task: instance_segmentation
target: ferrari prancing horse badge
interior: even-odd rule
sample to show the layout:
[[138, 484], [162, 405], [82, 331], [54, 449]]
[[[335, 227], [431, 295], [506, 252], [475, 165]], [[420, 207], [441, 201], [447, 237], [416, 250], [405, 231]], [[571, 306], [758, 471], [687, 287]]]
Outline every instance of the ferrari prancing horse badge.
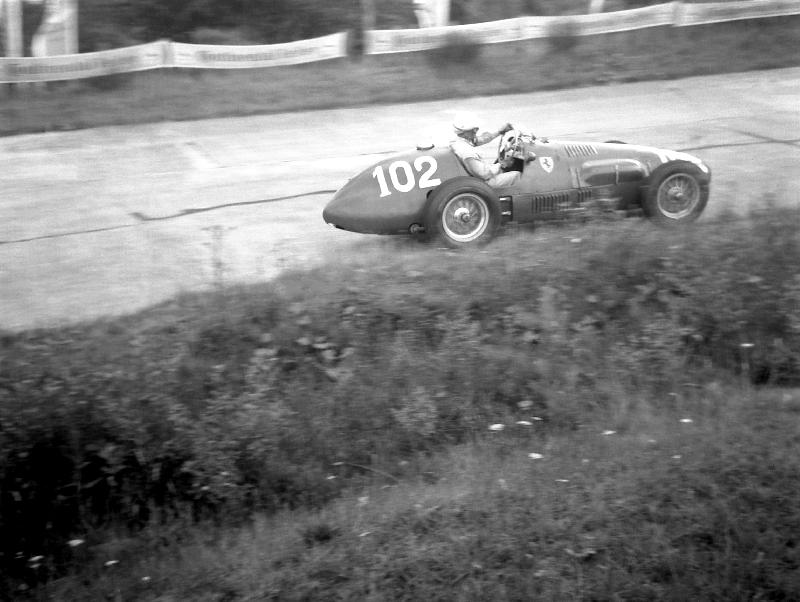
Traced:
[[548, 173], [552, 173], [554, 167], [554, 163], [552, 157], [540, 157], [539, 162], [543, 170]]

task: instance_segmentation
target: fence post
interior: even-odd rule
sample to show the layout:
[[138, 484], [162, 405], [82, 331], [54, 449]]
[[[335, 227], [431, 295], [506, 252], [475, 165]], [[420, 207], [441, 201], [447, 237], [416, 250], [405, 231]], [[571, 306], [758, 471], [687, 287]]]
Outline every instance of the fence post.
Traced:
[[[5, 53], [7, 57], [20, 57], [24, 55], [23, 48], [22, 19], [22, 0], [4, 0], [0, 5], [3, 9], [2, 21], [5, 25]], [[15, 92], [15, 84], [8, 84], [7, 89], [11, 95]]]

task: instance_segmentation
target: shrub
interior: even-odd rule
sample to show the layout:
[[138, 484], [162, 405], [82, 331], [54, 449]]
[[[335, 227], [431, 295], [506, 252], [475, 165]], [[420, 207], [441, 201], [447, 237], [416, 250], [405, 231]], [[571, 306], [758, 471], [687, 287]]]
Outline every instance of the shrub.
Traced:
[[630, 392], [639, 397], [724, 371], [768, 383], [800, 382], [800, 284], [795, 267], [800, 261], [798, 212], [773, 208], [746, 221], [711, 224], [680, 232], [616, 225], [585, 230], [581, 239], [555, 236], [546, 243], [522, 239], [498, 240], [488, 252], [465, 257], [433, 251], [363, 258], [364, 266], [319, 269], [303, 275], [292, 274], [269, 287], [191, 296], [138, 316], [79, 327], [8, 334], [0, 339], [0, 564], [13, 577], [18, 556], [47, 555], [56, 572], [70, 562], [66, 542], [74, 537], [101, 542], [109, 530], [139, 530], [150, 525], [176, 526], [197, 520], [240, 521], [259, 510], [321, 505], [368, 474], [392, 475], [399, 461], [469, 438], [493, 422], [523, 419], [532, 413], [544, 417], [549, 428], [574, 428], [590, 411]]
[[548, 45], [553, 52], [566, 53], [570, 53], [577, 47], [579, 40], [580, 27], [578, 23], [573, 20], [566, 20], [553, 22], [548, 28], [548, 37], [546, 38]]
[[256, 44], [257, 42], [252, 41], [245, 32], [237, 28], [231, 28], [225, 29], [209, 27], [203, 27], [192, 31], [189, 35], [189, 39], [191, 43], [199, 44], [222, 45], [241, 45]]
[[472, 65], [480, 59], [483, 49], [483, 44], [468, 33], [460, 32], [449, 32], [446, 36], [443, 44], [436, 48], [426, 51], [425, 55], [428, 61], [437, 69], [450, 67], [454, 65]]

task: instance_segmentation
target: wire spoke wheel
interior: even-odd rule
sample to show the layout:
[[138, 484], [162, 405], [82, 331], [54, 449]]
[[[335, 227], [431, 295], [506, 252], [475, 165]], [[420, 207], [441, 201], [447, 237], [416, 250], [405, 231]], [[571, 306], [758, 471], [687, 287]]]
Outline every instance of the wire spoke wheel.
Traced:
[[456, 242], [463, 243], [471, 242], [481, 237], [488, 227], [490, 220], [490, 213], [486, 200], [474, 193], [463, 193], [453, 196], [444, 206], [441, 217], [443, 230], [446, 235]]
[[689, 174], [681, 173], [676, 173], [664, 179], [659, 186], [657, 193], [657, 208], [664, 217], [675, 220], [682, 219], [692, 214], [700, 201], [701, 197], [700, 187], [696, 179]]

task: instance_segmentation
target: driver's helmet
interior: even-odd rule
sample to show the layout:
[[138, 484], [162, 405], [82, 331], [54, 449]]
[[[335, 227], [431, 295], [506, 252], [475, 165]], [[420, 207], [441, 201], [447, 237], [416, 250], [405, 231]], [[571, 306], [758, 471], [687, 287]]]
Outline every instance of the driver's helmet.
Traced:
[[476, 117], [469, 113], [459, 113], [454, 118], [453, 123], [453, 127], [456, 134], [460, 134], [464, 132], [476, 129], [479, 129], [480, 126]]

